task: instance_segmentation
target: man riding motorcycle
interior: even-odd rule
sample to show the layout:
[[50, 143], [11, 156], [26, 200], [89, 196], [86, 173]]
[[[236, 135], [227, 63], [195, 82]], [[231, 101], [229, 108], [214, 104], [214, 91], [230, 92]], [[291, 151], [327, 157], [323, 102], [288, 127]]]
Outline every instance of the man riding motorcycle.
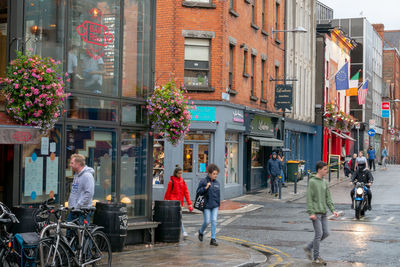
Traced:
[[[370, 187], [371, 186], [373, 182], [373, 178], [372, 174], [368, 168], [366, 168], [366, 164], [358, 164], [358, 167], [356, 173], [352, 176], [352, 180], [351, 184], [353, 184], [358, 181], [358, 182], [362, 182], [366, 185], [368, 189], [367, 193], [368, 197], [368, 210], [372, 209], [371, 203], [372, 197], [372, 193]], [[354, 209], [354, 200], [355, 188], [353, 188], [350, 193], [352, 200], [352, 209]]]

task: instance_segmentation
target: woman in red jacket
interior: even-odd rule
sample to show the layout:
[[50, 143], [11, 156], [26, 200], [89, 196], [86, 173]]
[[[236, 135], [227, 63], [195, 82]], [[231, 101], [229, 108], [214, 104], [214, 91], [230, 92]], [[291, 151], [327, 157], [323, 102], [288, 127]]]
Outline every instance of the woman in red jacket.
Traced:
[[[169, 181], [167, 190], [165, 194], [164, 200], [177, 200], [181, 202], [181, 206], [183, 206], [184, 200], [186, 197], [186, 201], [189, 207], [189, 209], [190, 213], [193, 209], [188, 189], [186, 183], [183, 179], [182, 176], [182, 172], [183, 174], [182, 168], [177, 165], [174, 171], [173, 176], [170, 177], [170, 181]], [[182, 220], [182, 229], [183, 237], [187, 237], [188, 235], [185, 231], [184, 226]]]

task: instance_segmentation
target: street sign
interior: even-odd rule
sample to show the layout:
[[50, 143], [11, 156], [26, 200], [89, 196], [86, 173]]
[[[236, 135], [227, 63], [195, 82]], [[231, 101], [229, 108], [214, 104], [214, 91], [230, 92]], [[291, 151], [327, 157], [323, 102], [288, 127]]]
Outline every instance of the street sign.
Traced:
[[390, 129], [390, 134], [393, 135], [395, 134], [395, 130], [394, 129]]
[[369, 126], [371, 127], [375, 125], [375, 120], [371, 119], [369, 121]]
[[390, 103], [388, 102], [382, 102], [382, 110], [389, 110], [390, 108]]
[[372, 137], [373, 136], [374, 136], [376, 132], [375, 131], [374, 129], [370, 129], [368, 132], [368, 135]]
[[390, 116], [390, 110], [386, 110], [382, 109], [382, 112], [381, 117], [384, 118], [389, 118]]

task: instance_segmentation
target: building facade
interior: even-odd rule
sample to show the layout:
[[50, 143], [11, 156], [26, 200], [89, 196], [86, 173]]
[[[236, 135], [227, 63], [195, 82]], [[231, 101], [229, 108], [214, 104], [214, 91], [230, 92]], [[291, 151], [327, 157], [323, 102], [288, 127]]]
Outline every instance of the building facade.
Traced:
[[155, 5], [153, 1], [130, 0], [68, 1], [45, 1], [1, 0], [0, 5], [0, 35], [2, 44], [0, 48], [0, 77], [4, 76], [5, 65], [15, 57], [15, 49], [45, 57], [49, 56], [62, 62], [64, 72], [68, 73], [71, 79], [66, 90], [71, 94], [66, 104], [66, 112], [47, 136], [42, 136], [37, 144], [15, 145], [0, 145], [1, 156], [7, 160], [8, 170], [2, 170], [2, 200], [8, 205], [26, 204], [33, 205], [49, 198], [50, 193], [55, 195], [57, 203], [63, 204], [67, 201], [73, 177], [69, 164], [71, 154], [78, 153], [85, 155], [87, 165], [94, 169], [95, 187], [94, 200], [103, 201], [123, 202], [127, 204], [128, 216], [130, 220], [152, 219], [151, 202], [151, 159], [152, 139], [149, 135], [144, 100], [152, 87], [153, 47], [153, 24]]
[[[285, 77], [293, 87], [293, 106], [291, 111], [286, 114], [285, 123], [285, 146], [292, 151], [285, 153], [287, 160], [305, 160], [307, 170], [314, 170], [315, 162], [321, 159], [321, 151], [318, 149], [321, 136], [321, 128], [315, 124], [315, 69], [316, 48], [315, 44], [316, 32], [316, 5], [315, 1], [309, 0], [300, 1], [292, 0], [286, 1], [285, 31], [285, 45], [286, 49], [285, 64]], [[306, 33], [290, 32], [298, 27], [302, 27], [306, 29]]]
[[[174, 1], [173, 0], [157, 2], [156, 63], [155, 81], [158, 86], [174, 78], [186, 88], [187, 94], [197, 107], [192, 113], [191, 131], [179, 145], [174, 147], [160, 139], [158, 151], [154, 153], [153, 186], [154, 199], [162, 199], [169, 179], [176, 165], [183, 167], [183, 177], [187, 183], [192, 199], [200, 179], [206, 177], [206, 168], [209, 163], [216, 163], [221, 171], [219, 177], [222, 188], [221, 193], [223, 198], [238, 196], [247, 190], [252, 190], [265, 184], [266, 175], [265, 170], [266, 160], [273, 149], [283, 146], [282, 134], [280, 115], [275, 113], [274, 102], [274, 89], [276, 77], [284, 77], [284, 33], [271, 34], [271, 27], [283, 29], [285, 1], [245, 0], [220, 1], [210, 0], [198, 0]], [[168, 159], [164, 153], [169, 153], [173, 151]], [[247, 170], [246, 164], [252, 167]], [[257, 126], [264, 130], [256, 130]]]

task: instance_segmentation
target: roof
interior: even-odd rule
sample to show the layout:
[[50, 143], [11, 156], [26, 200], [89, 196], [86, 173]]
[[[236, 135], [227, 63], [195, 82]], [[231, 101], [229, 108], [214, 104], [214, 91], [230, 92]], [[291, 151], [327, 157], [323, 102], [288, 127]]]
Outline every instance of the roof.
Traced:
[[384, 31], [384, 37], [385, 41], [384, 44], [384, 48], [395, 48], [399, 49], [400, 45], [400, 30], [395, 30], [397, 31]]

